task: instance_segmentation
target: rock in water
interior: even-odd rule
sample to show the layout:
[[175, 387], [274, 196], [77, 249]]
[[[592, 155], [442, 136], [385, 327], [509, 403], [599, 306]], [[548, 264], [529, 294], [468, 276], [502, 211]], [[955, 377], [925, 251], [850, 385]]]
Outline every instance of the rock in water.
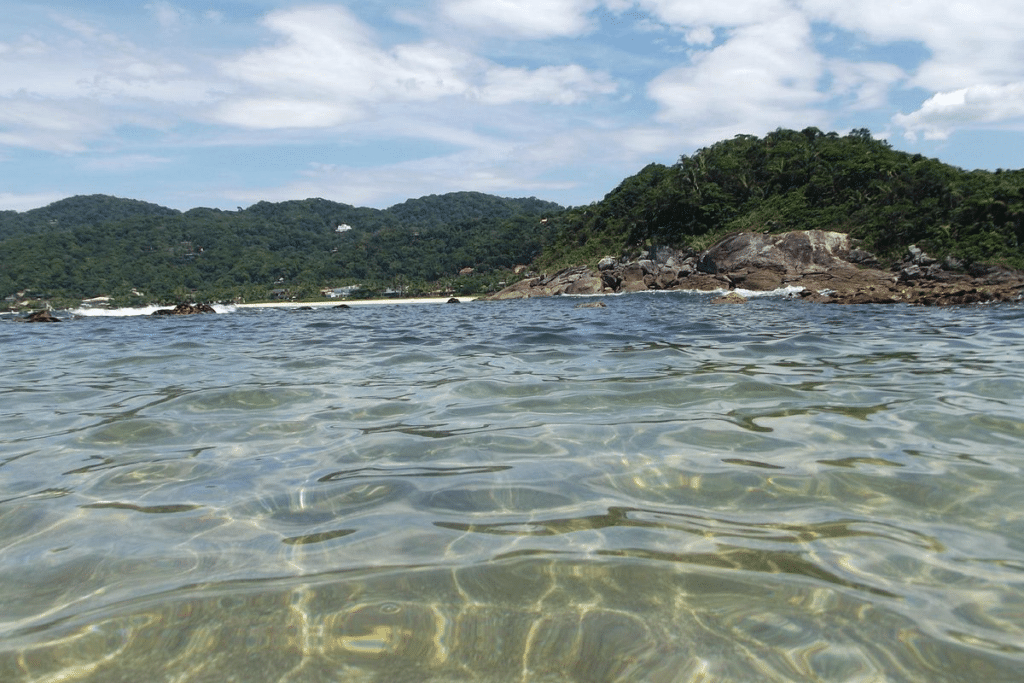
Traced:
[[62, 320], [52, 315], [49, 311], [44, 310], [40, 310], [34, 312], [23, 318], [18, 319], [19, 322], [62, 322]]
[[735, 292], [730, 292], [725, 295], [711, 300], [711, 304], [740, 304], [744, 303], [748, 300], [741, 295]]
[[209, 304], [180, 303], [172, 309], [159, 309], [153, 312], [152, 315], [188, 315], [208, 313], [217, 313]]

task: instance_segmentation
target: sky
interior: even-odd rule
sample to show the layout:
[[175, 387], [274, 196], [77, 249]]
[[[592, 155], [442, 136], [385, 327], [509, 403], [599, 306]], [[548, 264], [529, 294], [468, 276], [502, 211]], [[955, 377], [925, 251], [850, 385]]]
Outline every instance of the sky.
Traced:
[[779, 128], [845, 132], [864, 127], [899, 150], [920, 153], [966, 169], [1024, 168], [1024, 15], [1017, 0], [464, 0], [297, 2], [274, 0], [85, 0], [66, 2], [4, 0], [4, 20], [0, 25], [0, 210], [25, 211], [72, 195], [97, 193], [139, 199], [182, 210], [200, 206], [233, 210], [253, 203], [315, 197], [381, 209], [414, 197], [468, 190], [512, 197], [534, 196], [568, 206], [590, 204], [650, 162], [670, 164], [702, 147], [745, 133], [760, 136]]

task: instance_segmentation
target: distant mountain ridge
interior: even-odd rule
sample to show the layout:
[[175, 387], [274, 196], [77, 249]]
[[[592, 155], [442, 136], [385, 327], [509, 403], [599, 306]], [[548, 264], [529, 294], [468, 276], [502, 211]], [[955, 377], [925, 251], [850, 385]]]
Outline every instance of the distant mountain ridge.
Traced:
[[200, 215], [214, 213], [230, 213], [258, 215], [267, 219], [287, 214], [297, 206], [323, 217], [347, 218], [353, 221], [379, 222], [381, 216], [389, 216], [399, 223], [435, 226], [456, 220], [476, 220], [498, 216], [509, 218], [519, 213], [531, 214], [563, 210], [559, 204], [533, 198], [506, 198], [482, 193], [465, 191], [410, 199], [385, 209], [359, 207], [324, 199], [288, 200], [277, 203], [262, 201], [235, 212], [198, 207], [183, 212], [148, 202], [99, 194], [71, 196], [42, 207], [21, 212], [0, 210], [0, 240], [13, 236], [96, 224], [109, 221], [156, 216]]
[[240, 211], [198, 208], [182, 212], [141, 201], [98, 195], [72, 197], [33, 211], [0, 213], [0, 297], [28, 290], [49, 296], [80, 297], [107, 295], [126, 297], [134, 290], [156, 299], [264, 297], [272, 290], [284, 290], [290, 298], [315, 296], [322, 288], [361, 283], [365, 292], [400, 289], [411, 293], [435, 290], [440, 280], [458, 278], [461, 271], [473, 268], [473, 275], [442, 285], [447, 288], [488, 289], [515, 265], [531, 261], [553, 237], [554, 230], [543, 217], [559, 214], [564, 207], [534, 198], [505, 198], [474, 192], [459, 192], [408, 200], [388, 209], [362, 208], [318, 198], [280, 202], [260, 202]]

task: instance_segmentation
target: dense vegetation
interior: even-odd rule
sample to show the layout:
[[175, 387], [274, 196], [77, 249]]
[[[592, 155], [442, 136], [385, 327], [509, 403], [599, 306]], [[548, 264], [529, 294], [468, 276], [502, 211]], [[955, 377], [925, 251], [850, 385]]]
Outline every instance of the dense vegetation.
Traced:
[[[137, 300], [228, 299], [266, 299], [274, 289], [281, 296], [304, 298], [316, 296], [322, 288], [361, 283], [365, 295], [389, 289], [416, 294], [441, 288], [464, 294], [492, 288], [516, 265], [532, 261], [554, 234], [543, 216], [562, 212], [561, 206], [535, 199], [508, 199], [468, 192], [410, 200], [386, 210], [359, 208], [320, 199], [275, 203], [261, 202], [239, 212], [197, 208], [183, 213], [150, 204], [104, 196], [74, 197], [34, 211], [0, 213], [0, 297], [26, 291], [50, 297], [82, 298], [108, 294], [125, 303]], [[472, 276], [458, 276], [463, 268], [474, 268]]]
[[[234, 212], [198, 208], [184, 213], [143, 202], [103, 196], [73, 197], [27, 213], [0, 212], [0, 298], [21, 292], [60, 297], [114, 296], [120, 304], [191, 299], [266, 299], [273, 292], [296, 298], [316, 297], [322, 288], [360, 283], [363, 296], [390, 290], [410, 294], [444, 291], [467, 294], [491, 290], [510, 277], [513, 265], [534, 263], [535, 269], [594, 263], [604, 255], [634, 254], [653, 244], [700, 250], [733, 230], [777, 232], [822, 228], [849, 233], [882, 259], [897, 259], [914, 243], [937, 258], [952, 256], [967, 265], [992, 261], [1024, 269], [1024, 171], [966, 171], [922, 156], [898, 152], [862, 128], [844, 136], [809, 128], [799, 132], [780, 129], [761, 138], [744, 134], [700, 150], [670, 166], [651, 164], [623, 182], [598, 203], [567, 209], [536, 199], [508, 199], [468, 192], [412, 199], [385, 210], [359, 208], [320, 199], [258, 204]], [[473, 275], [458, 275], [464, 268], [474, 268]]]
[[57, 201], [45, 207], [21, 213], [10, 211], [0, 212], [0, 239], [25, 234], [31, 234], [125, 219], [133, 219], [148, 216], [173, 216], [179, 214], [178, 211], [142, 201], [101, 195], [82, 196], [80, 195]]
[[899, 257], [914, 243], [936, 257], [954, 256], [966, 264], [993, 261], [1024, 268], [1024, 171], [965, 171], [932, 159], [893, 150], [886, 142], [873, 139], [868, 130], [858, 129], [845, 136], [809, 128], [802, 131], [778, 130], [762, 138], [744, 134], [699, 150], [670, 167], [653, 163], [622, 183], [599, 203], [571, 209], [557, 218], [559, 235], [540, 261], [542, 267], [593, 262], [602, 255], [627, 253], [653, 243], [701, 250], [726, 233], [741, 230], [775, 232], [821, 228], [848, 233], [862, 242], [864, 248], [887, 260]]

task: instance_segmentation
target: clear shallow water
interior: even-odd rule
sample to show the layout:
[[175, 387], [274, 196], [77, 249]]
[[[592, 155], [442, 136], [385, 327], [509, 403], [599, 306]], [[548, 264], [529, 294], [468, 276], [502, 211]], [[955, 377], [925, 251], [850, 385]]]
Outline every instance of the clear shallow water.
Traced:
[[828, 307], [764, 298], [739, 306], [712, 306], [707, 297], [679, 293], [608, 298], [606, 309], [574, 309], [574, 299], [313, 310], [251, 309], [214, 316], [89, 318], [58, 325], [0, 325], [0, 681], [1018, 681], [1024, 667], [1024, 306], [962, 308]]

